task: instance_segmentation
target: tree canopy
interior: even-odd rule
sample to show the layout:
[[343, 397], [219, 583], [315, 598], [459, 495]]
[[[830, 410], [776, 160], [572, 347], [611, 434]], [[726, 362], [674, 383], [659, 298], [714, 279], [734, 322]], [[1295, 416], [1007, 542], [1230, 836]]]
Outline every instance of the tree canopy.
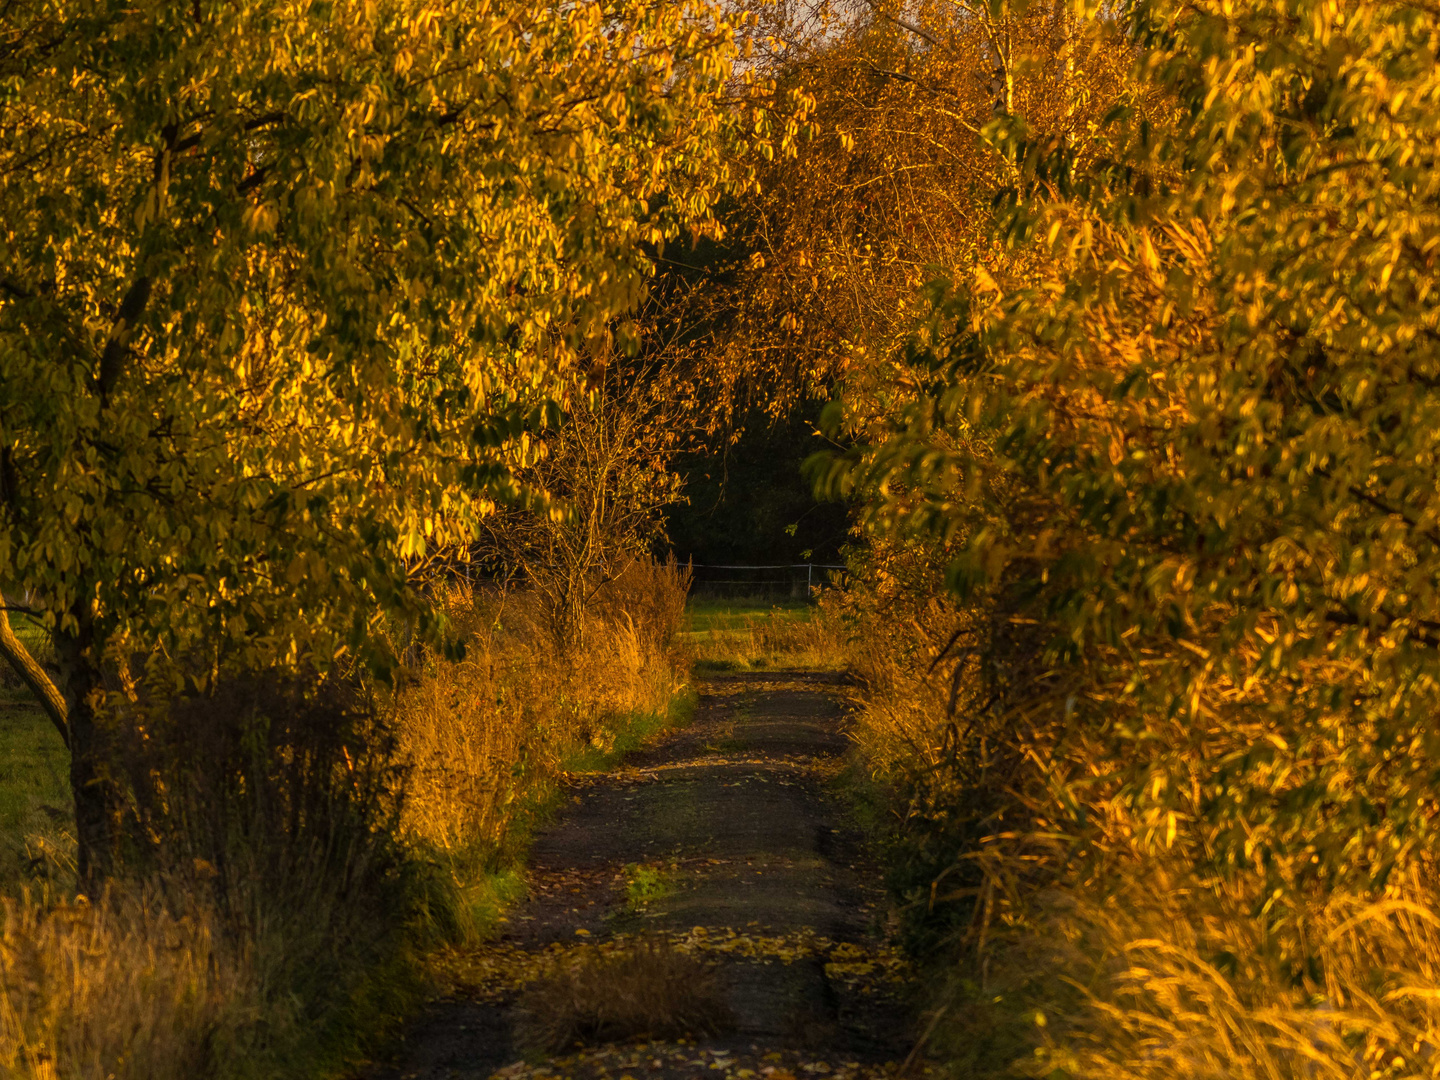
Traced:
[[1237, 882], [1263, 906], [1282, 961], [1303, 967], [1310, 948], [1302, 915], [1318, 889], [1374, 895], [1393, 875], [1413, 883], [1434, 843], [1435, 708], [1440, 662], [1440, 535], [1437, 531], [1437, 299], [1440, 22], [1421, 4], [1295, 2], [1136, 6], [1130, 17], [1147, 77], [1176, 105], [1163, 125], [1126, 108], [1115, 114], [1116, 152], [1087, 166], [1007, 117], [992, 122], [987, 136], [1014, 161], [1016, 182], [1001, 188], [1000, 246], [938, 293], [937, 319], [910, 350], [882, 438], [831, 467], [830, 482], [868, 492], [872, 527], [881, 535], [934, 539], [946, 546], [949, 586], [975, 616], [958, 635], [983, 652], [1020, 625], [1045, 662], [985, 704], [992, 682], [977, 675], [970, 704], [1046, 764], [1028, 808], [1042, 825], [1083, 842], [1097, 859], [1184, 852], [1200, 889]]
[[560, 373], [642, 296], [652, 247], [684, 228], [705, 228], [714, 198], [736, 179], [722, 157], [720, 91], [734, 52], [733, 31], [715, 12], [691, 5], [591, 4], [260, 3], [232, 5], [11, 4], [0, 44], [0, 271], [0, 426], [0, 582], [65, 634], [140, 631], [164, 640], [193, 620], [257, 655], [303, 648], [324, 656], [360, 645], [376, 603], [406, 605], [404, 560], [456, 537], [506, 489], [509, 466], [526, 458], [526, 427]]

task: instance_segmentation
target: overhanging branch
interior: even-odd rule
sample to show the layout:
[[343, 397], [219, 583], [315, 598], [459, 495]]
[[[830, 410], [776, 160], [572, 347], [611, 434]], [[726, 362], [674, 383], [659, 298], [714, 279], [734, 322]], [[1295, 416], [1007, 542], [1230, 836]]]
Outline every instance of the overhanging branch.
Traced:
[[69, 748], [68, 711], [64, 699], [48, 675], [15, 634], [9, 620], [8, 611], [0, 604], [0, 652], [35, 695], [59, 733], [63, 742]]

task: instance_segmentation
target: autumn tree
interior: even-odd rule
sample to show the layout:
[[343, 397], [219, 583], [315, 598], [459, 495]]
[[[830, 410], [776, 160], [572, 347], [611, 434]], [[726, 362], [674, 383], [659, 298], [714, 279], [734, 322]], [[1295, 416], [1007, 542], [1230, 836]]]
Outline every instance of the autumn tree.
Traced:
[[8, 608], [41, 620], [54, 635], [63, 695], [49, 709], [71, 748], [83, 881], [105, 873], [110, 831], [105, 758], [107, 699], [128, 695], [134, 656], [170, 661], [173, 676], [201, 686], [226, 664], [387, 662], [370, 627], [387, 615], [426, 624], [425, 602], [406, 579], [405, 564], [434, 545], [464, 542], [496, 499], [514, 494], [513, 468], [529, 461], [527, 430], [580, 355], [643, 296], [655, 245], [683, 228], [707, 230], [716, 196], [740, 180], [721, 149], [732, 115], [720, 102], [735, 45], [731, 26], [712, 8], [605, 0], [582, 4], [286, 3], [105, 5], [16, 1], [0, 22], [0, 579]]
[[683, 266], [674, 276], [689, 283], [690, 316], [708, 334], [707, 379], [741, 389], [735, 400], [782, 414], [802, 400], [827, 397], [839, 379], [877, 390], [896, 371], [891, 361], [929, 307], [921, 288], [934, 276], [967, 268], [991, 248], [992, 199], [1010, 182], [1011, 163], [983, 132], [1000, 117], [1009, 117], [1034, 142], [1064, 142], [1082, 162], [1109, 152], [1103, 116], [1120, 103], [1147, 105], [1127, 76], [1133, 53], [1113, 19], [1094, 18], [1066, 3], [979, 5], [947, 2], [904, 5], [878, 1], [868, 4], [792, 2], [757, 6], [754, 65], [773, 82], [772, 100], [802, 99], [808, 111], [795, 154], [757, 160], [758, 192], [732, 207], [726, 242], [714, 248], [701, 272]]
[[[1234, 1008], [1255, 1026], [1255, 1060], [1288, 1060], [1288, 1035], [1319, 1002], [1346, 1039], [1315, 1038], [1312, 1061], [1421, 1074], [1436, 1044], [1421, 941], [1373, 903], [1432, 905], [1440, 636], [1440, 547], [1436, 433], [1440, 323], [1433, 273], [1439, 244], [1440, 26], [1434, 9], [1406, 2], [1137, 4], [1127, 25], [1144, 61], [1136, 74], [1179, 105], [1162, 126], [1133, 111], [1117, 116], [1116, 154], [1085, 168], [1069, 147], [1029, 144], [1006, 125], [991, 129], [996, 148], [1010, 152], [1017, 179], [996, 233], [1007, 245], [955, 280], [935, 323], [906, 355], [879, 439], [830, 476], [868, 492], [874, 525], [886, 533], [951, 539], [948, 584], [976, 616], [958, 647], [984, 657], [959, 688], [964, 732], [1021, 748], [1026, 774], [1008, 778], [1033, 828], [990, 837], [993, 853], [1014, 842], [1010, 874], [1035, 874], [1037, 833], [1064, 839], [1051, 862], [1074, 888], [1130, 888], [1138, 904], [1160, 905], [1144, 888], [1166, 881], [1199, 957], [1236, 956]], [[1140, 1051], [1091, 1039], [1064, 1061], [1069, 1075], [1190, 1075], [1185, 1043]], [[1120, 989], [1103, 971], [1088, 992], [1163, 1025], [1175, 1018], [1153, 982]], [[1003, 683], [1020, 658], [996, 652], [993, 628], [1027, 626], [1042, 662], [1030, 681]], [[1342, 942], [1366, 956], [1363, 991], [1326, 966]]]
[[686, 435], [695, 430], [690, 397], [677, 392], [675, 367], [662, 355], [610, 365], [588, 384], [569, 394], [570, 407], [563, 421], [538, 436], [542, 449], [532, 464], [516, 473], [529, 495], [525, 502], [504, 507], [480, 522], [469, 556], [487, 573], [504, 584], [524, 584], [538, 596], [554, 648], [565, 654], [583, 646], [587, 610], [593, 600], [637, 559], [648, 557], [664, 534], [664, 510], [683, 498], [682, 479], [672, 467], [676, 452], [689, 445]]

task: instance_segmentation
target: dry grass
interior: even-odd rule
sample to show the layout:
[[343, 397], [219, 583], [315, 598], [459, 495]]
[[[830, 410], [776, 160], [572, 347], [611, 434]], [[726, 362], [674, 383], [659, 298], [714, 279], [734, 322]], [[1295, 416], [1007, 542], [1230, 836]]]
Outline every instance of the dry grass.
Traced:
[[1321, 898], [1300, 918], [1311, 945], [1308, 956], [1281, 958], [1281, 943], [1242, 886], [1199, 891], [1182, 884], [1193, 869], [1156, 859], [1132, 866], [1122, 892], [1101, 905], [1087, 888], [1064, 898], [1043, 923], [1030, 928], [1068, 946], [1066, 961], [1057, 972], [1076, 989], [1069, 1011], [1053, 1013], [1029, 1072], [1111, 1080], [1354, 1080], [1377, 1077], [1434, 1077], [1440, 1069], [1440, 922], [1433, 885], [1417, 883], [1391, 889], [1391, 897], [1376, 902], [1345, 894]]
[[688, 674], [673, 647], [687, 584], [663, 564], [637, 564], [599, 599], [587, 630], [585, 647], [569, 656], [557, 656], [547, 637], [539, 607], [529, 595], [452, 591], [443, 598], [444, 607], [466, 642], [466, 657], [457, 662], [427, 654], [396, 702], [396, 726], [402, 758], [412, 767], [402, 824], [407, 836], [440, 852], [500, 851], [520, 811], [542, 799], [577, 755], [606, 755], [639, 718], [665, 718]]
[[[398, 777], [384, 729], [354, 690], [252, 673], [219, 682], [205, 697], [157, 700], [141, 725], [116, 725], [109, 770], [127, 822], [122, 871], [93, 902], [61, 900], [58, 887], [5, 901], [0, 959], [0, 1075], [39, 1080], [63, 1077], [252, 1077], [305, 1074], [337, 1063], [356, 1047], [358, 1033], [383, 1027], [385, 1012], [415, 999], [421, 987], [403, 963], [418, 912], [433, 889], [392, 836]], [[383, 979], [387, 1002], [383, 1009], [364, 1005], [365, 993]]]
[[710, 965], [674, 949], [664, 939], [644, 942], [619, 955], [586, 955], [572, 966], [563, 966], [525, 992], [521, 1000], [517, 1038], [524, 1048], [556, 1054], [583, 1044], [641, 1039], [673, 1039], [719, 1035], [733, 1027], [734, 1020]]
[[[979, 660], [958, 648], [934, 671], [933, 657], [975, 615], [933, 598], [904, 604], [884, 595], [856, 601], [849, 661], [862, 689], [853, 734], [897, 828], [892, 875], [911, 920], [910, 940], [932, 964], [937, 1007], [928, 1045], [960, 1075], [1120, 1080], [1367, 1080], [1440, 1077], [1440, 897], [1435, 870], [1419, 844], [1395, 852], [1394, 870], [1382, 885], [1322, 863], [1322, 849], [1306, 860], [1224, 864], [1210, 858], [1189, 819], [1201, 816], [1209, 758], [1195, 759], [1196, 806], [1172, 825], [1140, 817], [1125, 790], [1110, 782], [1112, 748], [1047, 698], [1052, 670], [1024, 677], [1016, 659], [1040, 650], [1015, 648], [997, 710], [982, 708], [995, 692], [974, 669]], [[1178, 717], [1167, 744], [1182, 748], [1200, 736], [1197, 722]], [[1244, 730], [1225, 717], [1214, 722], [1243, 752]]]
[[740, 601], [718, 603], [710, 610], [703, 606], [693, 619], [695, 626], [684, 635], [685, 644], [698, 664], [716, 670], [799, 668], [815, 670], [833, 669], [845, 663], [846, 634], [842, 623], [832, 615], [832, 606], [823, 601], [818, 605], [776, 607], [758, 601], [750, 605]]
[[222, 943], [213, 911], [178, 919], [154, 897], [113, 895], [94, 905], [82, 902], [45, 906], [23, 899], [0, 901], [0, 1073], [8, 1077], [60, 1078], [79, 1080], [190, 1080], [206, 1074], [217, 1054], [235, 1045], [260, 1017], [260, 985], [252, 964]]

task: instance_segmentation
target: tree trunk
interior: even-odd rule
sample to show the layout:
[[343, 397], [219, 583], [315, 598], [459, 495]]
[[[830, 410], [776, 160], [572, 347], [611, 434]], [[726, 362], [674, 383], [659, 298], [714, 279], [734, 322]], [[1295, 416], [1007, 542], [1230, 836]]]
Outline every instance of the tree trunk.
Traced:
[[572, 574], [567, 578], [552, 614], [552, 635], [558, 653], [569, 656], [583, 647], [585, 606], [584, 601], [584, 579]]
[[77, 846], [77, 888], [83, 893], [94, 897], [114, 871], [118, 842], [120, 800], [107, 760], [111, 741], [95, 713], [96, 698], [105, 681], [95, 657], [96, 649], [91, 635], [83, 625], [80, 633], [57, 633], [55, 641], [66, 702], [71, 761], [70, 776], [74, 802]]

